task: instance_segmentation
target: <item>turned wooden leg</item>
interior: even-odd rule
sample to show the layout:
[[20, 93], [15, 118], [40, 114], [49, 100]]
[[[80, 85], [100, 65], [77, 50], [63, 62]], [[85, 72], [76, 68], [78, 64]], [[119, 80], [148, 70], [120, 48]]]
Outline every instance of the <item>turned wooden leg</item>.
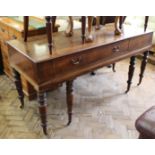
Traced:
[[52, 18], [53, 17], [49, 16], [44, 17], [46, 18], [46, 32], [47, 30], [46, 34], [47, 32], [48, 44], [50, 54], [52, 54]]
[[72, 119], [72, 113], [73, 99], [73, 80], [69, 80], [71, 81], [67, 81], [66, 84], [66, 91], [67, 95], [66, 93], [67, 99], [67, 103], [68, 117], [68, 121], [67, 125], [69, 125], [71, 123]]
[[113, 62], [112, 67], [113, 72], [116, 72], [115, 68], [116, 64], [114, 63]]
[[144, 31], [146, 31], [148, 24], [149, 16], [145, 16], [145, 20], [144, 27]]
[[27, 40], [28, 34], [29, 20], [29, 16], [24, 16], [24, 39], [25, 43]]
[[21, 104], [20, 108], [24, 108], [24, 94], [22, 89], [22, 85], [20, 75], [15, 69], [13, 69], [14, 83], [15, 83], [18, 94], [18, 98], [19, 98]]
[[52, 32], [56, 32], [56, 22], [57, 16], [52, 16]]
[[82, 21], [81, 19], [82, 27], [82, 43], [85, 43], [85, 39], [86, 35], [85, 36], [86, 30], [86, 16], [82, 16]]
[[118, 25], [119, 20], [120, 16], [116, 16], [115, 19], [115, 35], [120, 35], [121, 33], [121, 31]]
[[141, 65], [141, 70], [139, 76], [139, 83], [136, 85], [140, 85], [144, 76], [144, 72], [146, 67], [147, 62], [149, 53], [149, 51], [148, 51], [144, 52], [144, 54], [143, 59]]
[[100, 29], [100, 16], [96, 16], [96, 24], [95, 29], [98, 30]]
[[40, 93], [39, 91], [38, 96], [39, 110], [41, 121], [41, 125], [43, 129], [43, 132], [46, 136], [48, 134], [47, 131], [47, 107], [46, 98], [46, 94], [44, 93]]
[[73, 30], [74, 24], [72, 16], [69, 16], [68, 26], [67, 27], [66, 32], [65, 32], [67, 37], [71, 37], [73, 34]]
[[88, 33], [86, 38], [86, 42], [92, 42], [93, 40], [92, 27], [93, 20], [93, 16], [88, 16]]
[[122, 26], [125, 21], [126, 17], [127, 16], [120, 16], [119, 24], [119, 28], [122, 29]]
[[132, 80], [135, 68], [135, 63], [136, 57], [134, 56], [132, 56], [130, 60], [130, 63], [128, 75], [128, 81], [127, 82], [128, 86], [127, 84], [127, 89], [125, 93], [129, 93], [128, 92], [130, 89], [132, 82]]

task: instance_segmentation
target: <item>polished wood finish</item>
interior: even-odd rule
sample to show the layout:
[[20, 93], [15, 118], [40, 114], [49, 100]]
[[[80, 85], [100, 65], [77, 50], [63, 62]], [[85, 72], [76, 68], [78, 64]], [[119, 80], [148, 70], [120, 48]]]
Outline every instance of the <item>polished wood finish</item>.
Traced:
[[[46, 22], [46, 29], [48, 44], [49, 49], [49, 53], [52, 54], [53, 41], [52, 40], [52, 32], [58, 32], [58, 29], [59, 25], [56, 25], [56, 16], [45, 16]], [[24, 16], [24, 40], [26, 43], [27, 39], [29, 30], [29, 16]]]
[[[95, 39], [92, 43], [88, 43], [82, 44], [80, 38], [81, 34], [81, 30], [75, 30], [73, 37], [67, 39], [63, 32], [53, 33], [55, 47], [52, 52], [52, 55], [49, 54], [48, 46], [46, 36], [42, 36], [36, 40], [36, 38], [32, 38], [26, 43], [21, 40], [13, 40], [8, 42], [9, 51], [11, 64], [14, 69], [20, 74], [24, 76], [33, 86], [38, 93], [44, 93], [52, 89], [57, 86], [63, 82], [67, 81], [67, 102], [68, 108], [69, 122], [71, 121], [72, 93], [72, 80], [81, 75], [94, 71], [94, 70], [114, 63], [128, 57], [131, 57], [130, 68], [129, 72], [130, 72], [128, 83], [129, 89], [130, 87], [133, 74], [134, 66], [135, 55], [142, 53], [149, 50], [152, 45], [152, 38], [153, 32], [144, 32], [143, 30], [139, 29], [136, 30], [129, 27], [124, 27], [123, 34], [121, 35], [114, 35], [114, 30], [112, 26], [108, 26], [94, 33]], [[42, 116], [42, 121], [44, 133], [46, 133], [46, 117]]]

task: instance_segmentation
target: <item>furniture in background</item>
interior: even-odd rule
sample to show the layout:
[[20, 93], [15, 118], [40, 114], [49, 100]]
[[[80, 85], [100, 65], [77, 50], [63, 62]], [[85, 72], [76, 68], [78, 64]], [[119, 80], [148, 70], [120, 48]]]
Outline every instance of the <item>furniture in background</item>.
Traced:
[[155, 106], [152, 107], [146, 111], [140, 116], [138, 118], [136, 121], [135, 126], [137, 130], [139, 133], [139, 138], [142, 139], [155, 139]]
[[[11, 70], [9, 58], [8, 52], [8, 48], [6, 42], [6, 41], [14, 39], [23, 39], [24, 35], [23, 20], [23, 16], [12, 16], [10, 17], [0, 17], [0, 39], [1, 49], [2, 59], [4, 68], [4, 72], [11, 80], [13, 77], [12, 70]], [[40, 19], [36, 17], [30, 17], [29, 26], [28, 36], [34, 36], [47, 33], [46, 32], [46, 30], [44, 20]], [[36, 95], [36, 93], [32, 86], [28, 83], [26, 79], [22, 76], [22, 83], [24, 92], [28, 97], [29, 99], [33, 99]]]
[[[3, 74], [3, 66], [2, 57], [1, 48], [0, 49], [0, 75]], [[0, 46], [1, 47], [1, 44]]]
[[49, 52], [49, 49], [47, 43], [47, 38], [45, 35], [41, 37], [38, 40], [34, 39], [29, 40], [31, 41], [25, 42], [22, 40], [13, 40], [8, 42], [11, 66], [12, 66], [14, 73], [15, 82], [22, 108], [24, 107], [24, 95], [22, 90], [21, 77], [22, 76], [29, 82], [33, 85], [34, 89], [37, 91], [41, 121], [42, 126], [44, 134], [47, 134], [47, 115], [46, 92], [56, 88], [64, 82], [66, 82], [66, 95], [68, 114], [68, 126], [72, 120], [73, 92], [73, 82], [75, 78], [86, 73], [88, 73], [94, 70], [108, 65], [131, 56], [129, 68], [127, 85], [127, 89], [126, 94], [130, 89], [131, 85], [135, 67], [136, 55], [142, 53], [144, 54], [143, 60], [141, 66], [140, 81], [142, 81], [143, 76], [146, 65], [148, 52], [152, 45], [152, 40], [153, 32], [144, 32], [143, 30], [131, 29], [127, 27], [124, 27], [123, 35], [117, 36], [114, 35], [113, 28], [107, 25], [106, 27], [95, 32], [95, 38], [94, 42], [87, 44], [81, 44], [81, 30], [75, 30], [75, 35], [70, 38], [66, 38], [63, 34], [63, 32], [53, 33], [55, 46], [53, 50], [52, 56]]

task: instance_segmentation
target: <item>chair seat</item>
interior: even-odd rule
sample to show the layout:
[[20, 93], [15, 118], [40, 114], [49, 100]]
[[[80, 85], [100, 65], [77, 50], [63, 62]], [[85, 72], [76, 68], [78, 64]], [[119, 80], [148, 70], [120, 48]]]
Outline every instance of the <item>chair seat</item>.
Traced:
[[135, 124], [136, 128], [139, 132], [140, 134], [140, 138], [155, 138], [155, 106], [152, 107], [146, 111], [137, 119]]

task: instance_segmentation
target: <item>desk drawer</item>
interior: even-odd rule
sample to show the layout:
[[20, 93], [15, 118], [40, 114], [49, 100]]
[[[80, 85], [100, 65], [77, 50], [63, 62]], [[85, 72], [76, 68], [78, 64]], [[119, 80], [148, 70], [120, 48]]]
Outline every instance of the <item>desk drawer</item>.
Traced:
[[151, 33], [149, 34], [137, 37], [134, 38], [130, 40], [129, 45], [129, 51], [136, 50], [137, 49], [141, 49], [147, 46], [149, 46], [152, 41], [152, 34]]
[[123, 52], [124, 52], [128, 51], [128, 47], [129, 41], [127, 40], [123, 40], [125, 41], [122, 41], [105, 46], [98, 47], [97, 50], [94, 48], [89, 50], [74, 54], [74, 55], [65, 56], [56, 60], [54, 60], [54, 69], [57, 74], [60, 74], [65, 72], [69, 72], [73, 70], [78, 68], [83, 67], [89, 64], [95, 63], [100, 60], [103, 60], [110, 57], [121, 54]]

